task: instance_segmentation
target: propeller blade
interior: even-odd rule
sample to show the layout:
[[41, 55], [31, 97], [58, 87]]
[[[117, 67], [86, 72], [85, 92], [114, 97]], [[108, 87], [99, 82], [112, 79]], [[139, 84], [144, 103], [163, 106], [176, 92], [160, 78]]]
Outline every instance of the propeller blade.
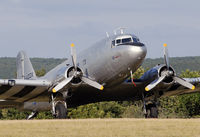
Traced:
[[83, 81], [87, 84], [95, 88], [102, 90], [105, 88], [100, 84], [85, 77], [80, 78], [83, 80], [81, 81]]
[[152, 82], [147, 86], [145, 88], [146, 91], [149, 91], [159, 84], [159, 83], [165, 79], [166, 75], [165, 75], [163, 76], [162, 76]]
[[74, 77], [70, 77], [68, 78], [67, 78], [61, 82], [51, 90], [53, 91], [51, 92], [55, 93], [60, 90], [70, 82], [73, 78]]
[[76, 58], [76, 51], [74, 47], [75, 46], [72, 42], [71, 47], [71, 52], [72, 62], [75, 69], [76, 71], [77, 69], [77, 64], [76, 61], [77, 63]]
[[169, 63], [169, 58], [168, 53], [167, 44], [162, 45], [164, 46], [164, 56], [165, 64], [166, 64], [168, 71], [170, 66]]
[[178, 83], [183, 86], [193, 90], [195, 89], [195, 86], [188, 82], [183, 79], [176, 76], [174, 76], [173, 79]]

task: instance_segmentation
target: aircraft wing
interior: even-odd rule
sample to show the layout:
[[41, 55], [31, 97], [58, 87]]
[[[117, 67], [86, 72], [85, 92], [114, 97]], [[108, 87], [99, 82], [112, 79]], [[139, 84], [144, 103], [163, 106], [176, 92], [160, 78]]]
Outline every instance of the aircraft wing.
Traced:
[[184, 94], [188, 94], [198, 92], [200, 92], [200, 77], [198, 78], [182, 78], [184, 81], [189, 83], [195, 86], [195, 89], [190, 89], [182, 85], [177, 82], [173, 81], [174, 82], [168, 83], [162, 82], [156, 86], [156, 87], [149, 91], [146, 91], [145, 88], [150, 82], [155, 80], [153, 80], [149, 81], [148, 79], [144, 80], [140, 79], [138, 80], [134, 80], [136, 86], [135, 87], [131, 80], [128, 80], [121, 84], [120, 87], [130, 92], [129, 95], [131, 92], [128, 90], [132, 90], [132, 93], [137, 93], [138, 96], [142, 94], [143, 93], [148, 97], [150, 97], [156, 93], [157, 94], [161, 97], [162, 96], [171, 96]]
[[49, 87], [51, 86], [51, 82], [50, 82], [46, 80], [34, 80], [16, 79], [0, 79], [0, 98], [3, 100], [7, 101], [24, 102], [27, 100], [29, 100], [38, 96], [44, 93], [45, 92], [47, 92]]
[[[102, 91], [96, 89], [86, 84], [81, 85], [73, 91], [72, 96], [73, 97], [68, 98], [68, 106], [71, 107], [75, 107], [81, 105], [103, 101], [118, 101], [131, 100], [135, 101], [143, 99], [142, 98], [142, 94], [144, 94], [146, 99], [147, 98], [151, 98], [156, 94], [158, 93], [159, 97], [166, 96], [178, 95], [183, 94], [198, 92], [200, 91], [200, 86], [199, 82], [200, 78], [195, 78], [197, 79], [184, 79], [188, 82], [192, 82], [196, 87], [197, 88], [195, 90], [189, 89], [183, 86], [178, 83], [170, 83], [172, 84], [165, 83], [161, 83], [152, 90], [148, 91], [145, 91], [145, 86], [147, 86], [151, 81], [148, 80], [144, 81], [140, 79], [134, 81], [134, 85], [131, 80], [127, 80], [117, 86], [109, 87], [111, 88], [106, 88]], [[44, 95], [43, 97], [41, 96], [40, 98], [44, 98]]]
[[200, 92], [200, 77], [198, 78], [184, 78], [182, 79], [194, 85], [195, 87], [195, 89], [189, 89], [177, 83], [175, 83], [166, 91], [165, 92], [164, 96], [171, 96], [176, 95], [187, 94], [191, 93]]

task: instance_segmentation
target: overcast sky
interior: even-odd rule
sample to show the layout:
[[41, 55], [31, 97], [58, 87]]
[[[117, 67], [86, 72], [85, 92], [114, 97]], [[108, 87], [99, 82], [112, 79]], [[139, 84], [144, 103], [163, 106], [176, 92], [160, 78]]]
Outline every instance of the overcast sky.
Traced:
[[75, 0], [71, 1], [67, 0], [0, 0], [0, 57], [12, 57], [16, 56], [17, 52], [24, 49], [30, 57], [49, 57], [64, 58], [68, 56], [70, 48], [69, 45], [74, 42], [78, 53], [106, 36], [106, 31], [113, 35], [113, 30], [121, 26], [129, 28], [126, 31], [134, 34], [138, 36], [142, 42], [146, 44], [148, 51], [147, 57], [151, 58], [155, 58], [163, 56], [163, 43], [168, 43], [169, 54], [171, 57], [180, 56], [200, 56], [200, 46], [199, 42], [200, 38], [200, 0], [127, 0]]

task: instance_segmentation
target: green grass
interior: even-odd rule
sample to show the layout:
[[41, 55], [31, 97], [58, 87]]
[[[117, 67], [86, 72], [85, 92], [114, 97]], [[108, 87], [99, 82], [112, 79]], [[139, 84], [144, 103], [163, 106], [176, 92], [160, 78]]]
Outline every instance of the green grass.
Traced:
[[5, 137], [28, 137], [26, 136], [35, 137], [64, 137], [62, 136], [71, 137], [200, 137], [200, 119], [85, 119], [81, 120], [80, 119], [76, 120], [32, 120], [28, 121], [22, 120], [16, 120], [10, 121], [4, 120], [0, 121], [0, 136]]

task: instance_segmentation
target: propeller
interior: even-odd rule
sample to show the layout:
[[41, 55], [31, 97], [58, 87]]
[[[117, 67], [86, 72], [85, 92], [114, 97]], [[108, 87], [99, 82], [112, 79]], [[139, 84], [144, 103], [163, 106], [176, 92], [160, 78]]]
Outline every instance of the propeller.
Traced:
[[76, 57], [76, 52], [74, 48], [75, 45], [72, 43], [71, 46], [71, 52], [72, 62], [75, 69], [76, 70], [77, 70]]
[[167, 43], [163, 44], [164, 48], [164, 57], [165, 63], [167, 67], [168, 71], [170, 66], [169, 63], [169, 58], [168, 53], [167, 44], [165, 44]]
[[173, 78], [175, 81], [181, 85], [193, 90], [195, 89], [195, 86], [188, 82], [183, 79], [176, 76], [173, 77]]
[[102, 85], [97, 82], [90, 79], [84, 76], [80, 75], [80, 72], [77, 71], [77, 61], [76, 52], [74, 48], [76, 46], [73, 44], [71, 44], [71, 56], [74, 69], [74, 72], [72, 76], [68, 78], [66, 76], [65, 79], [56, 85], [52, 90], [53, 93], [55, 93], [60, 90], [71, 82], [73, 78], [81, 77], [80, 78], [81, 80], [87, 84], [91, 86], [100, 90], [102, 90], [105, 88]]
[[172, 77], [173, 80], [183, 86], [193, 90], [195, 89], [195, 86], [183, 79], [176, 76], [174, 76], [174, 72], [170, 70], [169, 57], [168, 55], [167, 44], [162, 45], [164, 46], [164, 58], [167, 69], [162, 72], [161, 71], [161, 75], [160, 77], [156, 79], [148, 85], [145, 88], [146, 91], [149, 91], [155, 87], [160, 83], [166, 78], [168, 77]]
[[82, 76], [81, 80], [89, 85], [98, 89], [103, 90], [105, 88], [103, 86], [98, 83], [87, 78], [83, 76]]
[[67, 78], [61, 82], [55, 87], [53, 88], [52, 92], [55, 93], [60, 90], [66, 85], [74, 78], [72, 77], [68, 78]]

